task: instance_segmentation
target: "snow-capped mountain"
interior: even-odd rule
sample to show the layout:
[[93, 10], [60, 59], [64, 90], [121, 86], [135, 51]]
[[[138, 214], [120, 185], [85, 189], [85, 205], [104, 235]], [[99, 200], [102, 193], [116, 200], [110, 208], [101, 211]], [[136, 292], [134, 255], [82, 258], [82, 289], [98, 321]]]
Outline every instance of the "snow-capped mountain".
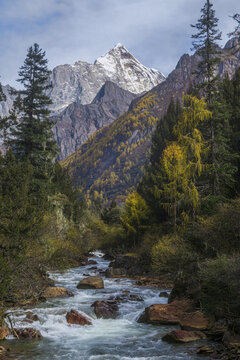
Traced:
[[74, 101], [82, 104], [90, 104], [100, 89], [106, 81], [112, 81], [123, 89], [131, 92], [137, 94], [148, 91], [166, 79], [164, 75], [157, 70], [148, 68], [143, 65], [121, 44], [118, 44], [106, 54], [98, 59], [92, 64], [78, 60], [74, 65], [61, 65], [54, 68], [51, 75], [50, 79], [53, 85], [50, 95], [53, 102], [52, 112], [57, 112], [61, 111]]

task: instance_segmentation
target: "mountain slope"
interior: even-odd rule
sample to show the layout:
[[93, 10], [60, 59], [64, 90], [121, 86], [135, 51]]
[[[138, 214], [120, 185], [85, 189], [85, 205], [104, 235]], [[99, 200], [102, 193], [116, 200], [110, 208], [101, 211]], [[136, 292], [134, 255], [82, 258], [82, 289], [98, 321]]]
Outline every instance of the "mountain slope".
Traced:
[[52, 120], [56, 122], [56, 124], [53, 128], [54, 137], [58, 143], [60, 152], [59, 159], [63, 159], [78, 149], [81, 144], [88, 139], [89, 136], [102, 127], [111, 123], [119, 115], [127, 111], [131, 102], [136, 96], [136, 95], [122, 89], [114, 83], [107, 81], [102, 87], [90, 105], [83, 105], [75, 102], [68, 106], [61, 114], [52, 117]]
[[[68, 166], [73, 177], [76, 185], [81, 185], [87, 193], [95, 198], [105, 199], [110, 200], [116, 198], [119, 200], [126, 195], [128, 191], [135, 187], [142, 175], [143, 167], [148, 157], [151, 143], [151, 135], [155, 127], [156, 121], [162, 117], [166, 111], [172, 97], [181, 99], [183, 94], [186, 93], [194, 79], [194, 72], [200, 59], [197, 54], [191, 56], [186, 54], [181, 57], [178, 63], [175, 70], [169, 75], [166, 81], [157, 86], [141, 98], [133, 101], [129, 111], [116, 119], [113, 123], [99, 130], [74, 153], [63, 162], [63, 166]], [[240, 64], [240, 52], [232, 56], [228, 56], [227, 48], [232, 46], [232, 39], [222, 51], [222, 60], [219, 66], [218, 71], [222, 79], [227, 72], [231, 78]]]
[[83, 104], [87, 104], [91, 103], [103, 84], [108, 80], [113, 82], [122, 88], [133, 93], [138, 94], [149, 90], [166, 79], [158, 70], [148, 68], [144, 66], [122, 45], [118, 44], [105, 55], [99, 58], [92, 64], [80, 60], [73, 65], [61, 65], [54, 68], [49, 80], [53, 83], [53, 88], [50, 92], [50, 96], [54, 104], [52, 108], [53, 112], [57, 112], [61, 111], [74, 101]]

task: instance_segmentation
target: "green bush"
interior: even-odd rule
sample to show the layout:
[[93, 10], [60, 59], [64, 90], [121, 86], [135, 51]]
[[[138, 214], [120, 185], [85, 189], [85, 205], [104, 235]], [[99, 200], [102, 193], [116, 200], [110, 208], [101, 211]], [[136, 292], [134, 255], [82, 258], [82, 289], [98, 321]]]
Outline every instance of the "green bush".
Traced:
[[191, 248], [187, 244], [182, 237], [174, 233], [170, 234], [164, 236], [160, 238], [156, 245], [153, 246], [152, 251], [152, 268], [155, 272], [160, 273], [171, 273], [175, 274], [183, 268], [184, 268], [186, 263], [193, 259], [195, 255], [192, 253]]
[[209, 313], [215, 316], [216, 320], [224, 318], [229, 319], [230, 323], [232, 321], [240, 320], [240, 255], [236, 255], [230, 258], [222, 257], [214, 260], [210, 260], [202, 264], [200, 272], [201, 288], [201, 296], [200, 301], [204, 309]]
[[197, 252], [206, 257], [215, 257], [219, 254], [233, 254], [236, 252], [240, 251], [240, 199], [231, 202], [219, 205], [218, 211], [215, 215], [191, 224], [188, 226], [185, 232], [185, 238]]

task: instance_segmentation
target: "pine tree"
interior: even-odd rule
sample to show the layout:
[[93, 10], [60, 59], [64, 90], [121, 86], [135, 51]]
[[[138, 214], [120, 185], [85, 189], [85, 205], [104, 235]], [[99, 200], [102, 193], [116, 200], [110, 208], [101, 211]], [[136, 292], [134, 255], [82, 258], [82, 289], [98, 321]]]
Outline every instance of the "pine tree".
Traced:
[[196, 25], [190, 25], [198, 31], [196, 34], [192, 35], [193, 40], [193, 49], [196, 50], [201, 57], [201, 60], [198, 65], [197, 75], [200, 82], [199, 86], [203, 89], [206, 95], [208, 104], [211, 104], [213, 94], [215, 93], [218, 79], [215, 73], [216, 66], [220, 61], [219, 56], [220, 52], [218, 48], [217, 41], [221, 40], [221, 34], [217, 28], [218, 24], [218, 19], [215, 15], [215, 12], [212, 7], [210, 0], [206, 0], [204, 7], [200, 10], [202, 14]]
[[50, 112], [48, 108], [51, 103], [50, 99], [46, 94], [47, 90], [52, 86], [48, 83], [49, 72], [47, 66], [47, 60], [45, 57], [45, 52], [41, 50], [38, 44], [35, 44], [29, 48], [23, 67], [20, 68], [18, 81], [23, 85], [23, 90], [15, 92], [16, 98], [14, 104], [14, 108], [10, 116], [7, 121], [5, 126], [8, 130], [9, 136], [6, 142], [11, 146], [17, 159], [23, 161], [28, 159], [33, 166], [36, 178], [41, 181], [46, 179], [50, 176], [52, 168], [52, 164], [55, 158], [57, 151], [57, 147], [55, 142], [52, 138], [52, 134], [51, 130], [53, 123], [49, 118]]
[[[190, 25], [197, 30], [197, 34], [192, 35], [193, 40], [193, 49], [197, 51], [201, 58], [201, 60], [198, 65], [196, 82], [198, 83], [197, 87], [201, 89], [205, 97], [210, 110], [212, 111], [211, 107], [214, 101], [214, 98], [217, 92], [219, 83], [219, 79], [215, 72], [217, 64], [220, 62], [220, 53], [217, 42], [221, 39], [221, 34], [218, 29], [218, 19], [215, 15], [215, 11], [213, 10], [213, 6], [210, 0], [206, 0], [204, 7], [200, 10], [202, 14], [196, 25]], [[216, 143], [216, 120], [213, 115], [210, 120], [207, 130], [210, 146], [210, 163], [212, 167], [211, 190], [213, 195], [217, 195], [217, 177], [216, 154], [218, 145]]]

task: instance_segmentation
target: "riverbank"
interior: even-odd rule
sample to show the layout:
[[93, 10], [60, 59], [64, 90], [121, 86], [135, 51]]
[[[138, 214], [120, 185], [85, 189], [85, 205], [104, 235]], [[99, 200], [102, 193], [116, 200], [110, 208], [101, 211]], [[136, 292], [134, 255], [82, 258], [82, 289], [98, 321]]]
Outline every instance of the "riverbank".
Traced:
[[[195, 344], [181, 344], [177, 345], [162, 341], [162, 337], [174, 328], [168, 325], [158, 326], [138, 322], [137, 320], [146, 308], [154, 304], [167, 304], [167, 298], [158, 295], [162, 292], [170, 293], [168, 289], [149, 286], [142, 286], [136, 285], [136, 280], [125, 278], [106, 278], [102, 272], [108, 268], [110, 262], [102, 258], [98, 256], [90, 259], [98, 263], [95, 265], [91, 264], [77, 268], [73, 268], [65, 272], [54, 271], [50, 274], [56, 285], [66, 288], [73, 293], [74, 297], [49, 299], [45, 302], [33, 307], [15, 309], [10, 312], [15, 326], [22, 328], [30, 325], [26, 321], [26, 314], [30, 311], [38, 316], [39, 320], [30, 324], [43, 335], [43, 339], [33, 341], [25, 340], [19, 341], [11, 338], [1, 343], [6, 347], [12, 347], [18, 359], [29, 360], [33, 358], [37, 360], [56, 359], [87, 359], [140, 359], [186, 359], [190, 360], [197, 359], [196, 348], [207, 343], [201, 340]], [[118, 303], [118, 316], [114, 319], [97, 318], [91, 305], [96, 301], [106, 301], [112, 297], [134, 295], [135, 299], [125, 297], [126, 301]], [[92, 319], [92, 326], [68, 325], [65, 314], [72, 309], [84, 313]], [[100, 273], [105, 284], [103, 289], [77, 289], [77, 283], [88, 275], [92, 276]], [[143, 301], [136, 301], [137, 297], [143, 299]], [[97, 269], [92, 269], [94, 265]]]

